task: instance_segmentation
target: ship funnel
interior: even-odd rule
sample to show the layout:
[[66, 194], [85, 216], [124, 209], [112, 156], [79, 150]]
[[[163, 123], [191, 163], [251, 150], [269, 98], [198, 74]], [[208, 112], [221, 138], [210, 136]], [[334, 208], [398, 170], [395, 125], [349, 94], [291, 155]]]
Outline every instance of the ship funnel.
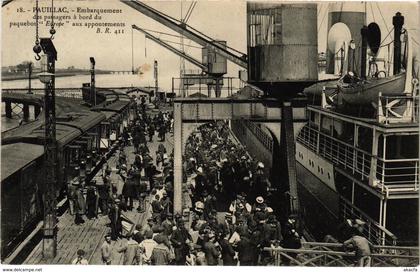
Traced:
[[377, 24], [373, 22], [368, 25], [367, 34], [367, 41], [370, 51], [370, 55], [374, 57], [376, 57], [378, 53], [380, 48], [381, 38], [381, 32], [379, 27], [378, 24]]
[[335, 23], [331, 28], [328, 34], [328, 49], [330, 53], [335, 55], [334, 70], [334, 74], [341, 74], [347, 70], [347, 63], [346, 58], [347, 60], [348, 47], [352, 39], [350, 30], [346, 24], [342, 23]]

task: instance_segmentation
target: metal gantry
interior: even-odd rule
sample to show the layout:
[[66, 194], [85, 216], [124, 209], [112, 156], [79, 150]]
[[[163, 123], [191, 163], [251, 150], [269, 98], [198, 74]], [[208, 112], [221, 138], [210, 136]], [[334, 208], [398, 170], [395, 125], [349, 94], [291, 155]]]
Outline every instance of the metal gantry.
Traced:
[[45, 129], [44, 155], [45, 157], [44, 165], [45, 173], [45, 178], [43, 194], [44, 213], [43, 230], [43, 258], [51, 258], [55, 257], [57, 249], [57, 213], [56, 209], [57, 205], [56, 190], [56, 168], [57, 154], [56, 131], [55, 94], [55, 62], [57, 59], [57, 52], [50, 38], [41, 38], [40, 44], [45, 55], [43, 61], [45, 61], [44, 65], [46, 65], [46, 75], [50, 77], [48, 81], [45, 82], [44, 97]]

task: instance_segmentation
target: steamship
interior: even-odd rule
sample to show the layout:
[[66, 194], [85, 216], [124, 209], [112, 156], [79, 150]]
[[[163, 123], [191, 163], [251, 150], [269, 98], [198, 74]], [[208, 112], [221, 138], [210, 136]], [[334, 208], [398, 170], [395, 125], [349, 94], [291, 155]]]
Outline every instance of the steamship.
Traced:
[[[345, 224], [346, 219], [359, 219], [364, 222], [363, 233], [373, 244], [388, 245], [418, 245], [419, 160], [418, 77], [418, 68], [410, 61], [403, 63], [395, 61], [393, 67], [393, 75], [383, 79], [372, 78], [369, 82], [378, 82], [378, 86], [369, 86], [370, 91], [359, 96], [354, 94], [349, 101], [348, 94], [343, 92], [340, 80], [336, 81], [335, 91], [327, 93], [324, 88], [317, 103], [308, 106], [307, 111], [308, 122], [297, 135], [296, 142], [297, 177], [302, 216], [305, 222], [305, 227], [319, 239], [330, 233], [338, 239], [343, 234], [339, 223]], [[395, 37], [399, 37], [403, 24], [403, 17], [398, 13], [393, 17]], [[401, 44], [394, 41], [394, 60], [400, 60]], [[356, 52], [366, 63], [366, 47]], [[392, 78], [405, 78], [405, 84], [395, 85]], [[355, 25], [353, 20], [346, 16], [351, 26], [361, 29], [362, 25]], [[364, 75], [366, 67], [361, 66], [360, 75]], [[331, 18], [341, 18], [333, 12]], [[339, 22], [333, 20], [330, 25]]]
[[[266, 10], [254, 10], [249, 6], [248, 14], [253, 11], [248, 18], [250, 44], [248, 50], [251, 65], [248, 74], [248, 81], [266, 90], [295, 89], [304, 85], [307, 102], [305, 121], [294, 119], [297, 194], [302, 221], [308, 237], [321, 242], [328, 234], [343, 242], [347, 219], [363, 221], [363, 233], [372, 243], [380, 245], [417, 245], [418, 239], [419, 163], [418, 62], [415, 66], [405, 44], [390, 43], [389, 47], [396, 46], [394, 59], [402, 60], [393, 62], [393, 67], [384, 67], [384, 73], [378, 71], [376, 62], [391, 63], [377, 57], [381, 44], [379, 26], [370, 25], [364, 39], [360, 31], [366, 24], [366, 10], [363, 3], [329, 4], [328, 24], [329, 36], [326, 64], [327, 73], [308, 84], [316, 72], [318, 63], [310, 60], [317, 57], [316, 48], [317, 36], [311, 20], [317, 17], [306, 5], [304, 9], [294, 6], [293, 13], [302, 12], [292, 18], [288, 17], [289, 12], [277, 12], [283, 15], [277, 19], [292, 21], [296, 18], [310, 18], [294, 25], [294, 29], [281, 29], [283, 33], [304, 33], [290, 43], [290, 35], [274, 36], [274, 30], [280, 25], [284, 28], [290, 24], [277, 24], [276, 20], [263, 20]], [[271, 184], [279, 188], [276, 198], [280, 203], [289, 189], [282, 188], [283, 174], [278, 159], [282, 152], [273, 132], [278, 129], [265, 124], [235, 120], [231, 126], [238, 138], [256, 158], [271, 167]], [[394, 36], [399, 37], [403, 29], [403, 18], [399, 17], [392, 20], [400, 25], [394, 25]], [[272, 33], [272, 40], [264, 40], [258, 36], [254, 39], [252, 33]], [[351, 90], [342, 83], [349, 79], [359, 87]], [[297, 49], [289, 50], [287, 55], [282, 52], [297, 43], [301, 44]], [[403, 84], [395, 84], [395, 79], [402, 79]], [[276, 86], [275, 81], [289, 84]], [[348, 91], [355, 91], [357, 95], [348, 95]], [[279, 204], [279, 209], [288, 204]], [[276, 42], [284, 44], [280, 48]]]

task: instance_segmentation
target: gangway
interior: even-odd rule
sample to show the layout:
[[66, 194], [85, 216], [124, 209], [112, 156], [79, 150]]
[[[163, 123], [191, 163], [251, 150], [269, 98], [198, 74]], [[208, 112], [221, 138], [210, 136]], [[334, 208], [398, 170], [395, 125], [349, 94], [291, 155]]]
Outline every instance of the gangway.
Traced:
[[[302, 247], [299, 249], [295, 249], [279, 247], [267, 247], [262, 250], [268, 251], [272, 254], [273, 260], [273, 265], [279, 266], [283, 265], [300, 266], [358, 266], [354, 250], [347, 250], [342, 243], [302, 242]], [[370, 266], [377, 267], [392, 267], [399, 266], [414, 267], [419, 265], [419, 247], [385, 246], [374, 245], [371, 247], [372, 253], [369, 257], [370, 259]]]
[[182, 35], [200, 45], [209, 49], [222, 56], [241, 67], [247, 69], [248, 64], [247, 55], [233, 48], [226, 46], [226, 48], [221, 45], [216, 43], [215, 40], [188, 25], [153, 8], [139, 1], [135, 0], [120, 0], [120, 1], [145, 15], [164, 25], [174, 31]]

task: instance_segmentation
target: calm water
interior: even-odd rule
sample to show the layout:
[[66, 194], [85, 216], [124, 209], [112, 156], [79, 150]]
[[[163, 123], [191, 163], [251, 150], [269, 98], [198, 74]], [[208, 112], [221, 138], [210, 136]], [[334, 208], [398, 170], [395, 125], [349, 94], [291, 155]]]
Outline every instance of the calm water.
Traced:
[[[143, 86], [153, 85], [154, 83], [153, 79], [144, 78], [137, 75], [125, 74], [127, 75], [120, 75], [107, 74], [103, 75], [96, 75], [96, 87], [120, 87]], [[90, 82], [90, 75], [77, 75], [79, 76], [61, 77], [56, 78], [56, 88], [81, 88], [83, 83], [87, 83]], [[1, 117], [1, 130], [2, 132], [17, 126], [20, 118], [14, 115], [12, 119], [5, 118], [5, 112], [4, 105], [2, 102]], [[23, 80], [3, 81], [1, 85], [3, 89], [12, 88], [28, 88], [28, 79]], [[45, 86], [37, 79], [32, 79], [31, 84], [33, 88], [42, 88]], [[21, 109], [15, 108], [12, 112], [18, 113]]]
[[[123, 75], [103, 74], [105, 75], [96, 75], [96, 87], [120, 87], [143, 86], [153, 86], [154, 82], [152, 78], [145, 78], [138, 75], [133, 75], [129, 74]], [[56, 77], [55, 84], [57, 88], [81, 88], [83, 83], [90, 83], [90, 75], [77, 75], [79, 76], [61, 77]], [[27, 78], [22, 80], [4, 81], [1, 83], [3, 89], [12, 88], [28, 88], [28, 82]], [[33, 88], [43, 88], [44, 85], [37, 79], [33, 79], [31, 84]]]

